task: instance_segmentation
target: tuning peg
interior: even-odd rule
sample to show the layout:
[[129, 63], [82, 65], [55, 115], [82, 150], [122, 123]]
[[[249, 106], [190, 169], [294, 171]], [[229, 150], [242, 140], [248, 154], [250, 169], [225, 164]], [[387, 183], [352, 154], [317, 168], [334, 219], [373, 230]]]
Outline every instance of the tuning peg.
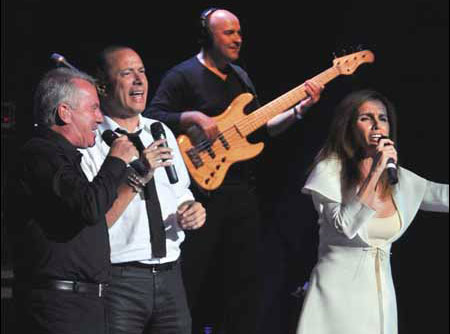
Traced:
[[344, 56], [347, 55], [347, 51], [348, 50], [344, 49], [343, 48], [342, 53]]
[[338, 57], [336, 53], [337, 52], [333, 52], [332, 54], [335, 60], [336, 59], [338, 58]]
[[357, 47], [357, 51], [363, 51], [363, 45], [361, 44], [360, 43]]

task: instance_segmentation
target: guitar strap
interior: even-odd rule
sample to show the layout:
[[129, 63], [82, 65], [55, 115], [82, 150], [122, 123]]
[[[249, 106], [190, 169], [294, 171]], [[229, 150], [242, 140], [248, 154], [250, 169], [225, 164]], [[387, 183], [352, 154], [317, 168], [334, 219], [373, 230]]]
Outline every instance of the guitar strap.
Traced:
[[233, 64], [230, 64], [232, 69], [234, 72], [238, 77], [242, 84], [246, 87], [247, 91], [251, 93], [254, 97], [256, 104], [257, 108], [261, 107], [255, 87], [248, 75], [241, 67]]
[[[258, 96], [256, 92], [256, 88], [246, 72], [239, 66], [232, 64], [230, 64], [233, 71], [234, 71], [241, 82], [246, 88], [247, 92], [251, 93], [254, 97], [255, 106], [255, 110], [259, 109], [261, 106]], [[257, 163], [257, 160], [251, 160], [253, 161], [248, 163], [249, 169], [249, 173], [250, 175], [248, 179], [252, 189], [256, 186], [254, 184], [255, 176], [255, 167]], [[266, 129], [266, 134], [259, 133], [256, 138], [253, 134], [253, 140], [260, 141], [265, 141], [269, 136]]]

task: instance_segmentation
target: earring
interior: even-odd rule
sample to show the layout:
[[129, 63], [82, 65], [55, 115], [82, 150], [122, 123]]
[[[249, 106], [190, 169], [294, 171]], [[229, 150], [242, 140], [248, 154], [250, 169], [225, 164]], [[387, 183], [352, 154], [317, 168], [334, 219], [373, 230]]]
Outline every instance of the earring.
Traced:
[[98, 94], [103, 97], [106, 97], [107, 95], [106, 85], [104, 84], [97, 84], [96, 86]]

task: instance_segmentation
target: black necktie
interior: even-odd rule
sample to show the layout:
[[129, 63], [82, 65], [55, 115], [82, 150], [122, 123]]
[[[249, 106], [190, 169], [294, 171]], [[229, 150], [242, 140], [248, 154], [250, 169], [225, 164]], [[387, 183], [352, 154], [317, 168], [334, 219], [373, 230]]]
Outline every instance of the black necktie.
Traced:
[[[154, 175], [144, 188], [144, 193], [148, 218], [149, 222], [152, 253], [154, 258], [163, 258], [167, 256], [166, 245], [166, 240], [165, 229], [162, 217], [160, 204], [156, 189], [155, 178]], [[133, 133], [129, 133], [121, 129], [117, 129], [116, 132], [122, 134], [127, 135], [129, 139], [136, 147], [140, 154], [146, 148], [139, 137], [140, 131]]]

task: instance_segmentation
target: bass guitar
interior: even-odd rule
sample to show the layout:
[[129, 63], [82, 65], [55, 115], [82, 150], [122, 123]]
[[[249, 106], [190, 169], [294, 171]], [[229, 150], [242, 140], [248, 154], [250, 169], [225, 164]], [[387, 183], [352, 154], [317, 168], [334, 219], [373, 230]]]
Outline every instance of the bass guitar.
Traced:
[[[245, 114], [244, 109], [254, 98], [253, 94], [247, 93], [239, 95], [221, 115], [214, 118], [218, 126], [219, 134], [216, 140], [212, 141], [208, 140], [200, 128], [193, 127], [188, 135], [181, 135], [177, 139], [183, 158], [191, 176], [200, 187], [208, 191], [217, 189], [223, 182], [230, 167], [235, 163], [251, 159], [260, 154], [264, 147], [264, 143], [250, 144], [247, 140], [247, 136], [266, 124], [269, 120], [292, 107], [307, 97], [304, 83], [248, 115]], [[333, 66], [311, 79], [317, 83], [323, 86], [340, 75], [352, 75], [361, 64], [374, 62], [375, 56], [370, 50], [364, 50], [333, 60]]]

